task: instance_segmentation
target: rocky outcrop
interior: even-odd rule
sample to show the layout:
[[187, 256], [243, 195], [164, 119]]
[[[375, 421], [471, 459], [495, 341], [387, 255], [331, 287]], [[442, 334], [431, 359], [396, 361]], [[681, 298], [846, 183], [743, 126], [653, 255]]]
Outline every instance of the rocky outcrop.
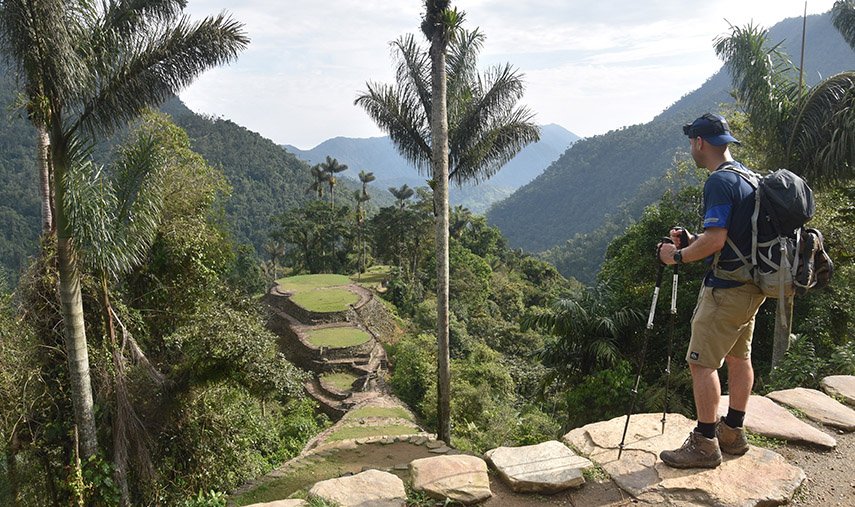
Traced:
[[[826, 448], [833, 448], [838, 444], [833, 437], [806, 423], [796, 417], [786, 409], [775, 403], [770, 399], [762, 396], [753, 395], [749, 399], [744, 425], [748, 431], [768, 437], [790, 441], [806, 443]], [[720, 417], [726, 415], [729, 401], [729, 396], [722, 396], [718, 409]]]
[[556, 441], [547, 441], [540, 444], [520, 447], [501, 447], [487, 451], [484, 457], [497, 472], [501, 478], [514, 492], [548, 493], [548, 494], [583, 485], [585, 481], [581, 471], [594, 465], [589, 460], [578, 456], [563, 443]]
[[714, 469], [674, 469], [667, 466], [658, 457], [660, 451], [680, 447], [695, 423], [680, 415], [668, 414], [665, 431], [661, 434], [661, 414], [638, 414], [632, 416], [625, 446], [621, 459], [617, 458], [625, 416], [571, 430], [563, 440], [602, 467], [621, 488], [643, 502], [674, 506], [693, 505], [737, 506], [757, 506], [780, 505], [788, 502], [805, 477], [803, 470], [789, 464], [776, 452], [752, 446], [744, 456], [726, 456], [720, 466]]
[[398, 477], [390, 473], [376, 470], [368, 470], [355, 475], [321, 481], [315, 484], [309, 491], [309, 498], [316, 497], [343, 507], [406, 507], [406, 493], [403, 481]]
[[464, 455], [454, 455], [418, 459], [411, 462], [409, 467], [413, 488], [418, 491], [423, 491], [432, 498], [443, 500], [447, 499], [467, 505], [478, 503], [488, 499], [492, 496], [486, 462], [479, 457]]
[[820, 391], [803, 388], [794, 388], [786, 390], [778, 391], [767, 394], [767, 397], [801, 411], [809, 418], [822, 424], [848, 431], [855, 431], [855, 411], [838, 402]]
[[285, 500], [281, 500], [270, 502], [264, 503], [260, 503], [252, 504], [245, 507], [305, 507], [309, 505], [305, 500], [299, 499], [287, 499]]
[[851, 375], [837, 375], [823, 378], [821, 382], [821, 386], [826, 393], [830, 395], [841, 399], [847, 404], [855, 406], [855, 376]]

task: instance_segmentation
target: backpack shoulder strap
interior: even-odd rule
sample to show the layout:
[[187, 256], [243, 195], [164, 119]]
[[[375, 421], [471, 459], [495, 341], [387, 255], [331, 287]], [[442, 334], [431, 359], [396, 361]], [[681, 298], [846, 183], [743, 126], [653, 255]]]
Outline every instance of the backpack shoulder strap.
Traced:
[[[736, 254], [741, 262], [747, 267], [753, 269], [757, 264], [757, 252], [758, 232], [757, 225], [760, 209], [761, 193], [759, 189], [759, 184], [760, 176], [756, 173], [747, 169], [740, 165], [732, 161], [727, 161], [716, 169], [732, 172], [743, 178], [755, 191], [755, 204], [751, 219], [752, 231], [752, 242], [750, 255], [744, 255], [728, 237], [726, 242]], [[714, 255], [713, 266], [717, 268], [721, 252], [719, 251]]]

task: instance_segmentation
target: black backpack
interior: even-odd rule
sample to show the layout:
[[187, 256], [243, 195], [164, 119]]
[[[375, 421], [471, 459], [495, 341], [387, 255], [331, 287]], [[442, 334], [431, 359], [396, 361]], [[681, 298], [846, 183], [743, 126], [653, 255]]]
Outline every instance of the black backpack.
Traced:
[[802, 178], [786, 169], [779, 169], [767, 175], [763, 176], [729, 163], [720, 169], [736, 173], [748, 182], [755, 190], [755, 208], [752, 217], [752, 247], [750, 252], [742, 252], [728, 237], [727, 242], [735, 253], [742, 266], [730, 272], [719, 267], [719, 253], [715, 256], [713, 264], [715, 277], [724, 279], [755, 283], [767, 297], [781, 299], [827, 285], [833, 272], [833, 263], [824, 248], [822, 235], [818, 230], [803, 227], [816, 213], [812, 190]]

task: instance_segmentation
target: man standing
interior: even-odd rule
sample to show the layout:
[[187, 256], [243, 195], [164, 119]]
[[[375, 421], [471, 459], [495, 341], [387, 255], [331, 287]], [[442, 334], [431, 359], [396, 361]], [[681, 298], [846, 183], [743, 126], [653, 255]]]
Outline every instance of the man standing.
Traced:
[[[728, 145], [740, 143], [732, 136], [726, 121], [722, 116], [708, 113], [682, 128], [689, 139], [692, 156], [696, 164], [711, 171], [703, 190], [704, 210], [703, 234], [688, 235], [688, 245], [681, 244], [682, 229], [671, 229], [670, 234], [673, 244], [664, 243], [659, 246], [659, 260], [669, 265], [712, 259], [711, 269], [706, 273], [691, 324], [691, 337], [686, 359], [690, 367], [698, 421], [697, 426], [679, 449], [661, 452], [660, 457], [667, 465], [678, 468], [714, 468], [721, 463], [722, 453], [740, 455], [749, 450], [743, 427], [746, 408], [754, 380], [750, 355], [756, 312], [765, 299], [758, 287], [750, 281], [739, 258], [750, 253], [752, 245], [751, 217], [754, 211], [755, 191], [749, 183], [736, 172], [746, 168], [733, 160]], [[717, 410], [721, 394], [718, 370], [725, 361], [728, 365], [729, 405], [727, 416], [717, 420]]]

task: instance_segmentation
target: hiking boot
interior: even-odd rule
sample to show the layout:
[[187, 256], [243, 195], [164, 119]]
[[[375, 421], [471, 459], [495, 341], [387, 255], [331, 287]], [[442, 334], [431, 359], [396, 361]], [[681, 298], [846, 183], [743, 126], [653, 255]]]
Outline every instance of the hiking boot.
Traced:
[[748, 451], [749, 447], [743, 427], [732, 428], [726, 424], [724, 416], [716, 423], [716, 434], [720, 447], [722, 453], [733, 455], [743, 455]]
[[722, 457], [717, 438], [708, 439], [698, 432], [692, 431], [682, 446], [678, 449], [670, 451], [664, 451], [660, 453], [661, 460], [667, 465], [676, 468], [715, 468], [721, 463]]

